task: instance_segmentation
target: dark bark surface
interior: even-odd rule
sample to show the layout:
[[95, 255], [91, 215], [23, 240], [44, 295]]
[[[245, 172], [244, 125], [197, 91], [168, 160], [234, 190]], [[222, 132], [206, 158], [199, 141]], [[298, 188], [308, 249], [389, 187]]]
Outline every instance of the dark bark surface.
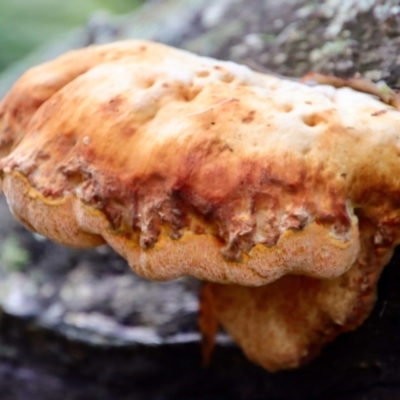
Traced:
[[[370, 318], [356, 331], [343, 335], [327, 346], [319, 357], [306, 367], [296, 370], [270, 374], [247, 361], [236, 346], [222, 332], [210, 366], [206, 369], [201, 366], [199, 335], [196, 324], [198, 282], [188, 279], [165, 283], [148, 282], [134, 275], [123, 260], [106, 247], [85, 251], [64, 248], [27, 232], [12, 219], [3, 200], [0, 204], [0, 301], [2, 308], [0, 327], [0, 398], [5, 400], [100, 399], [157, 399], [176, 400], [235, 399], [306, 400], [311, 399], [368, 400], [400, 399], [400, 250], [396, 253], [380, 280], [377, 304]], [[150, 1], [138, 13], [117, 19], [97, 15], [86, 27], [74, 32], [61, 43], [52, 44], [0, 76], [0, 93], [4, 93], [16, 76], [31, 64], [50, 58], [67, 49], [122, 38], [139, 37], [162, 41], [206, 55], [254, 65], [285, 75], [299, 77], [311, 70], [348, 76], [358, 73], [376, 81], [384, 80], [393, 87], [400, 86], [400, 10], [395, 1], [363, 1], [235, 0], [205, 1], [195, 0]]]

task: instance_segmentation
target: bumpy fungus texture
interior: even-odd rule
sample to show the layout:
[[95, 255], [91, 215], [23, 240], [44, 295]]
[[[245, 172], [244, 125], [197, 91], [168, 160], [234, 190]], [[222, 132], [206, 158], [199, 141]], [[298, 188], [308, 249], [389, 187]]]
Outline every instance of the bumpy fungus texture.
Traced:
[[128, 260], [132, 268], [143, 277], [162, 280], [188, 275], [212, 282], [204, 288], [203, 317], [205, 334], [210, 336], [220, 321], [250, 358], [270, 370], [294, 367], [316, 354], [323, 344], [341, 332], [354, 328], [363, 321], [372, 307], [377, 279], [400, 237], [400, 180], [397, 173], [400, 153], [400, 113], [372, 96], [351, 89], [320, 85], [311, 86], [255, 72], [243, 66], [201, 57], [156, 43], [129, 41], [75, 51], [26, 72], [0, 104], [0, 164], [2, 188], [14, 215], [27, 227], [63, 244], [84, 247], [107, 243]]

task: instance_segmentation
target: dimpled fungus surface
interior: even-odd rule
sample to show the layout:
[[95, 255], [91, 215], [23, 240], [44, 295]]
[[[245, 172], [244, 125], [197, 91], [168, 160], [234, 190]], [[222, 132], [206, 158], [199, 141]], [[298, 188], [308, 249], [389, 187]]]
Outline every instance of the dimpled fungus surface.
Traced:
[[271, 370], [296, 366], [316, 353], [322, 344], [339, 333], [357, 326], [367, 315], [373, 302], [375, 283], [399, 238], [399, 188], [398, 170], [400, 117], [399, 111], [370, 96], [347, 88], [337, 89], [322, 85], [313, 87], [253, 71], [237, 64], [204, 58], [159, 44], [142, 41], [128, 41], [74, 51], [25, 73], [0, 104], [0, 143], [2, 187], [14, 215], [29, 228], [63, 244], [84, 247], [107, 243], [128, 260], [132, 268], [143, 277], [163, 280], [189, 275], [212, 282], [206, 288], [212, 306], [208, 308], [242, 346], [249, 357]]

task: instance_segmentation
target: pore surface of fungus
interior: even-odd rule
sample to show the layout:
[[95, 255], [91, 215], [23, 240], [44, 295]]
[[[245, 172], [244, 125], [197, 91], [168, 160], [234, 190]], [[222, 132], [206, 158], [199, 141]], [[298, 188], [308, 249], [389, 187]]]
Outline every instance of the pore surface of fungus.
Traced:
[[316, 353], [323, 344], [341, 332], [354, 328], [366, 317], [373, 303], [376, 281], [399, 239], [399, 221], [400, 181], [396, 174], [400, 149], [400, 114], [396, 109], [369, 95], [346, 88], [336, 89], [327, 85], [308, 85], [254, 72], [244, 66], [201, 57], [159, 44], [141, 41], [128, 41], [74, 51], [25, 73], [0, 104], [0, 163], [2, 188], [14, 215], [29, 228], [63, 244], [84, 247], [106, 242], [127, 259], [132, 268], [143, 277], [163, 280], [189, 275], [212, 282], [205, 288], [209, 306], [202, 308], [225, 326], [249, 357], [271, 370], [296, 366]]

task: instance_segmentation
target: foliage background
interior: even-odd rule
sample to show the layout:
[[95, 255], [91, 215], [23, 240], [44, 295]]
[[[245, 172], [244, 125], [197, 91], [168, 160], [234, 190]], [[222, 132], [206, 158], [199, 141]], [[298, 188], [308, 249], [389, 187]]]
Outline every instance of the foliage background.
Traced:
[[74, 27], [83, 25], [96, 10], [105, 10], [113, 14], [121, 14], [129, 12], [143, 2], [142, 0], [70, 0], [66, 1], [54, 0], [0, 0], [0, 71], [4, 70], [10, 64], [20, 59], [41, 44], [53, 39]]

